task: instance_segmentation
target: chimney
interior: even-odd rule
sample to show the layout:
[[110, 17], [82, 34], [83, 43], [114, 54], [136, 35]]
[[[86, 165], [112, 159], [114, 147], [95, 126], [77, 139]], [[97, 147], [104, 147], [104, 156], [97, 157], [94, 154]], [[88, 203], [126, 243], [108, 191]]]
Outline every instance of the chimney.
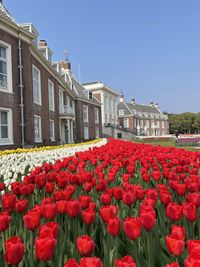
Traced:
[[46, 40], [40, 40], [38, 46], [39, 44], [39, 48], [46, 48], [47, 47], [47, 43]]
[[47, 40], [40, 40], [38, 44], [38, 49], [43, 56], [51, 63], [52, 61], [52, 52], [48, 46], [47, 42], [45, 41]]
[[61, 61], [60, 64], [61, 68], [65, 71], [67, 70], [71, 70], [71, 63], [67, 61], [68, 62], [64, 61]]
[[154, 104], [152, 100], [150, 103], [150, 107], [151, 105], [153, 108]]
[[119, 100], [120, 102], [124, 102], [124, 93], [123, 95], [122, 89], [119, 95]]
[[135, 98], [132, 98], [131, 101], [131, 102], [134, 106], [135, 102]]

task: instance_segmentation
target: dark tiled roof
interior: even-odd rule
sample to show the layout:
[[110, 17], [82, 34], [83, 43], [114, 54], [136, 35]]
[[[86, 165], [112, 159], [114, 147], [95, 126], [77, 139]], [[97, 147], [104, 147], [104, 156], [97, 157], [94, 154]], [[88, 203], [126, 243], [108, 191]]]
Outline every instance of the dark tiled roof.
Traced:
[[136, 110], [137, 112], [141, 112], [154, 113], [161, 114], [161, 113], [155, 106], [147, 105], [138, 104], [126, 103], [127, 106], [132, 110]]
[[91, 100], [92, 99], [88, 99], [88, 98], [84, 92], [85, 88], [80, 84], [73, 78], [72, 77], [72, 81], [74, 88], [75, 86], [75, 91], [77, 92], [77, 96], [83, 99], [84, 100], [86, 100], [94, 104], [100, 104], [100, 102], [95, 99]]
[[132, 115], [131, 111], [129, 110], [124, 102], [119, 102], [117, 106], [118, 110], [123, 109], [124, 111], [124, 115]]
[[13, 23], [17, 25], [18, 25], [15, 20], [14, 20], [6, 9], [3, 5], [4, 4], [0, 3], [0, 17]]

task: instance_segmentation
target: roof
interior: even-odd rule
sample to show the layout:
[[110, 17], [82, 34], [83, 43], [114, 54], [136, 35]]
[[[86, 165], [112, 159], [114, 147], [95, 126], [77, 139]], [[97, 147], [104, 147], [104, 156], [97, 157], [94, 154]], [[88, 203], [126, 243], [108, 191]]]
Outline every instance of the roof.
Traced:
[[139, 112], [155, 113], [160, 114], [161, 112], [154, 106], [150, 105], [138, 104], [126, 103], [126, 104], [131, 110], [135, 110]]
[[116, 96], [119, 96], [119, 93], [114, 90], [110, 87], [104, 83], [100, 81], [94, 81], [96, 82], [92, 82], [84, 83], [82, 84], [84, 88], [85, 87], [88, 90], [94, 91], [97, 90], [104, 90]]
[[100, 105], [100, 102], [95, 99], [91, 100], [92, 99], [88, 99], [88, 98], [85, 93], [84, 94], [85, 89], [82, 85], [77, 82], [75, 78], [72, 78], [72, 82], [74, 87], [75, 87], [76, 90], [75, 91], [77, 92], [77, 96], [88, 102], [88, 101], [94, 104], [96, 104]]
[[1, 17], [7, 20], [8, 21], [9, 21], [17, 25], [18, 27], [19, 25], [17, 23], [7, 10], [0, 1], [0, 17]]

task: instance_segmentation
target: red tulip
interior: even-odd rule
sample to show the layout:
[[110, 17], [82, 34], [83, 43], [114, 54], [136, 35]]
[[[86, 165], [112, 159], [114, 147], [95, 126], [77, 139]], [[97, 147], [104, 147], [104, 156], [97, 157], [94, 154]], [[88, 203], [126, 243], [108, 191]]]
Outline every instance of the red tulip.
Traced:
[[180, 266], [177, 262], [173, 262], [171, 263], [166, 265], [166, 267], [180, 267]]
[[136, 193], [133, 191], [127, 191], [129, 192], [124, 192], [123, 195], [122, 199], [125, 204], [129, 206], [131, 206], [136, 200]]
[[52, 219], [56, 217], [57, 213], [57, 207], [55, 203], [50, 203], [52, 204], [46, 204], [42, 205], [42, 216], [47, 219]]
[[115, 264], [116, 267], [136, 267], [136, 263], [134, 259], [133, 260], [132, 256], [126, 255], [128, 256], [124, 256], [120, 261], [120, 259], [116, 259]]
[[23, 257], [24, 253], [24, 245], [21, 239], [17, 236], [16, 236], [8, 239], [5, 243], [5, 253], [4, 258], [5, 256], [5, 261], [9, 264], [14, 265], [18, 265], [21, 261]]
[[43, 225], [39, 226], [38, 232], [38, 236], [41, 237], [50, 237], [56, 239], [57, 239], [59, 227], [58, 223], [54, 222], [49, 222]]
[[5, 193], [2, 197], [2, 208], [4, 211], [8, 211], [9, 213], [13, 211], [15, 207], [16, 197], [14, 194], [10, 193]]
[[187, 220], [191, 222], [196, 221], [198, 216], [197, 213], [197, 208], [193, 203], [189, 203], [185, 202], [183, 204], [183, 214]]
[[84, 209], [88, 207], [91, 200], [91, 196], [87, 195], [83, 195], [79, 197], [79, 202], [82, 209]]
[[17, 200], [15, 204], [15, 208], [17, 212], [21, 213], [25, 211], [27, 208], [28, 204], [28, 200], [26, 199], [22, 199], [24, 200]]
[[78, 216], [80, 213], [81, 209], [79, 201], [76, 199], [68, 201], [67, 202], [67, 214], [71, 217], [73, 218]]
[[180, 205], [176, 203], [169, 203], [166, 209], [166, 214], [168, 217], [169, 218], [173, 221], [179, 221], [181, 219], [182, 215], [183, 207]]
[[24, 218], [24, 223], [25, 227], [29, 230], [33, 230], [37, 228], [39, 226], [40, 222], [40, 214], [39, 212], [35, 210], [33, 212], [32, 210], [30, 211], [26, 214], [24, 215], [23, 220]]
[[149, 231], [154, 227], [156, 223], [156, 219], [154, 214], [150, 212], [141, 212], [140, 216], [140, 220], [142, 227], [148, 231]]
[[120, 219], [117, 217], [114, 216], [112, 217], [108, 220], [107, 229], [108, 233], [113, 236], [117, 236], [119, 234], [120, 230]]
[[179, 240], [174, 238], [169, 237], [171, 236], [166, 236], [166, 245], [168, 250], [171, 254], [176, 256], [180, 256], [180, 255], [184, 250], [185, 244], [183, 240]]
[[185, 228], [177, 225], [172, 225], [171, 230], [170, 237], [173, 238], [177, 239], [178, 240], [184, 240], [186, 235], [186, 233]]
[[69, 259], [64, 265], [64, 267], [79, 267], [79, 265], [75, 259], [73, 258]]
[[79, 253], [83, 256], [89, 256], [93, 253], [95, 246], [95, 244], [91, 237], [87, 236], [89, 235], [84, 235], [79, 237], [78, 237], [76, 241], [76, 246]]
[[35, 240], [35, 255], [37, 260], [42, 261], [49, 261], [53, 257], [54, 251], [56, 244], [56, 239], [51, 237], [47, 237], [49, 236], [45, 237], [37, 237]]
[[115, 216], [117, 214], [118, 210], [117, 206], [111, 205], [109, 206], [104, 206], [100, 208], [100, 215], [101, 219], [105, 222], [109, 222], [108, 221], [111, 216]]
[[6, 230], [9, 226], [9, 224], [11, 220], [11, 215], [10, 217], [8, 212], [1, 212], [0, 215], [0, 231], [2, 232]]
[[91, 225], [95, 220], [95, 212], [94, 212], [90, 210], [83, 210], [81, 213], [83, 221], [86, 225]]
[[140, 236], [141, 232], [141, 226], [139, 218], [132, 217], [128, 217], [124, 220], [123, 227], [126, 235], [130, 240], [134, 240], [136, 239]]
[[103, 267], [103, 265], [100, 259], [96, 257], [85, 257], [87, 258], [82, 258], [80, 259], [80, 263], [79, 267]]
[[45, 186], [45, 190], [48, 194], [52, 194], [54, 192], [55, 184], [54, 182], [47, 182]]

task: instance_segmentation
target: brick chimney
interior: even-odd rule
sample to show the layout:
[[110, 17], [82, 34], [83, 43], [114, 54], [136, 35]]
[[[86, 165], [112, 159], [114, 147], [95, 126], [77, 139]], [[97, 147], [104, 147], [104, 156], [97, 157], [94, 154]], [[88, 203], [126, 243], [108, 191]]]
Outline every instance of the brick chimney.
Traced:
[[131, 101], [132, 105], [133, 104], [137, 103], [135, 102], [135, 98], [132, 98]]
[[52, 52], [48, 46], [47, 42], [45, 41], [47, 40], [40, 40], [38, 44], [38, 48], [42, 55], [51, 63], [52, 61]]
[[61, 68], [63, 68], [63, 70], [71, 70], [71, 63], [70, 62], [62, 61], [60, 63]]

